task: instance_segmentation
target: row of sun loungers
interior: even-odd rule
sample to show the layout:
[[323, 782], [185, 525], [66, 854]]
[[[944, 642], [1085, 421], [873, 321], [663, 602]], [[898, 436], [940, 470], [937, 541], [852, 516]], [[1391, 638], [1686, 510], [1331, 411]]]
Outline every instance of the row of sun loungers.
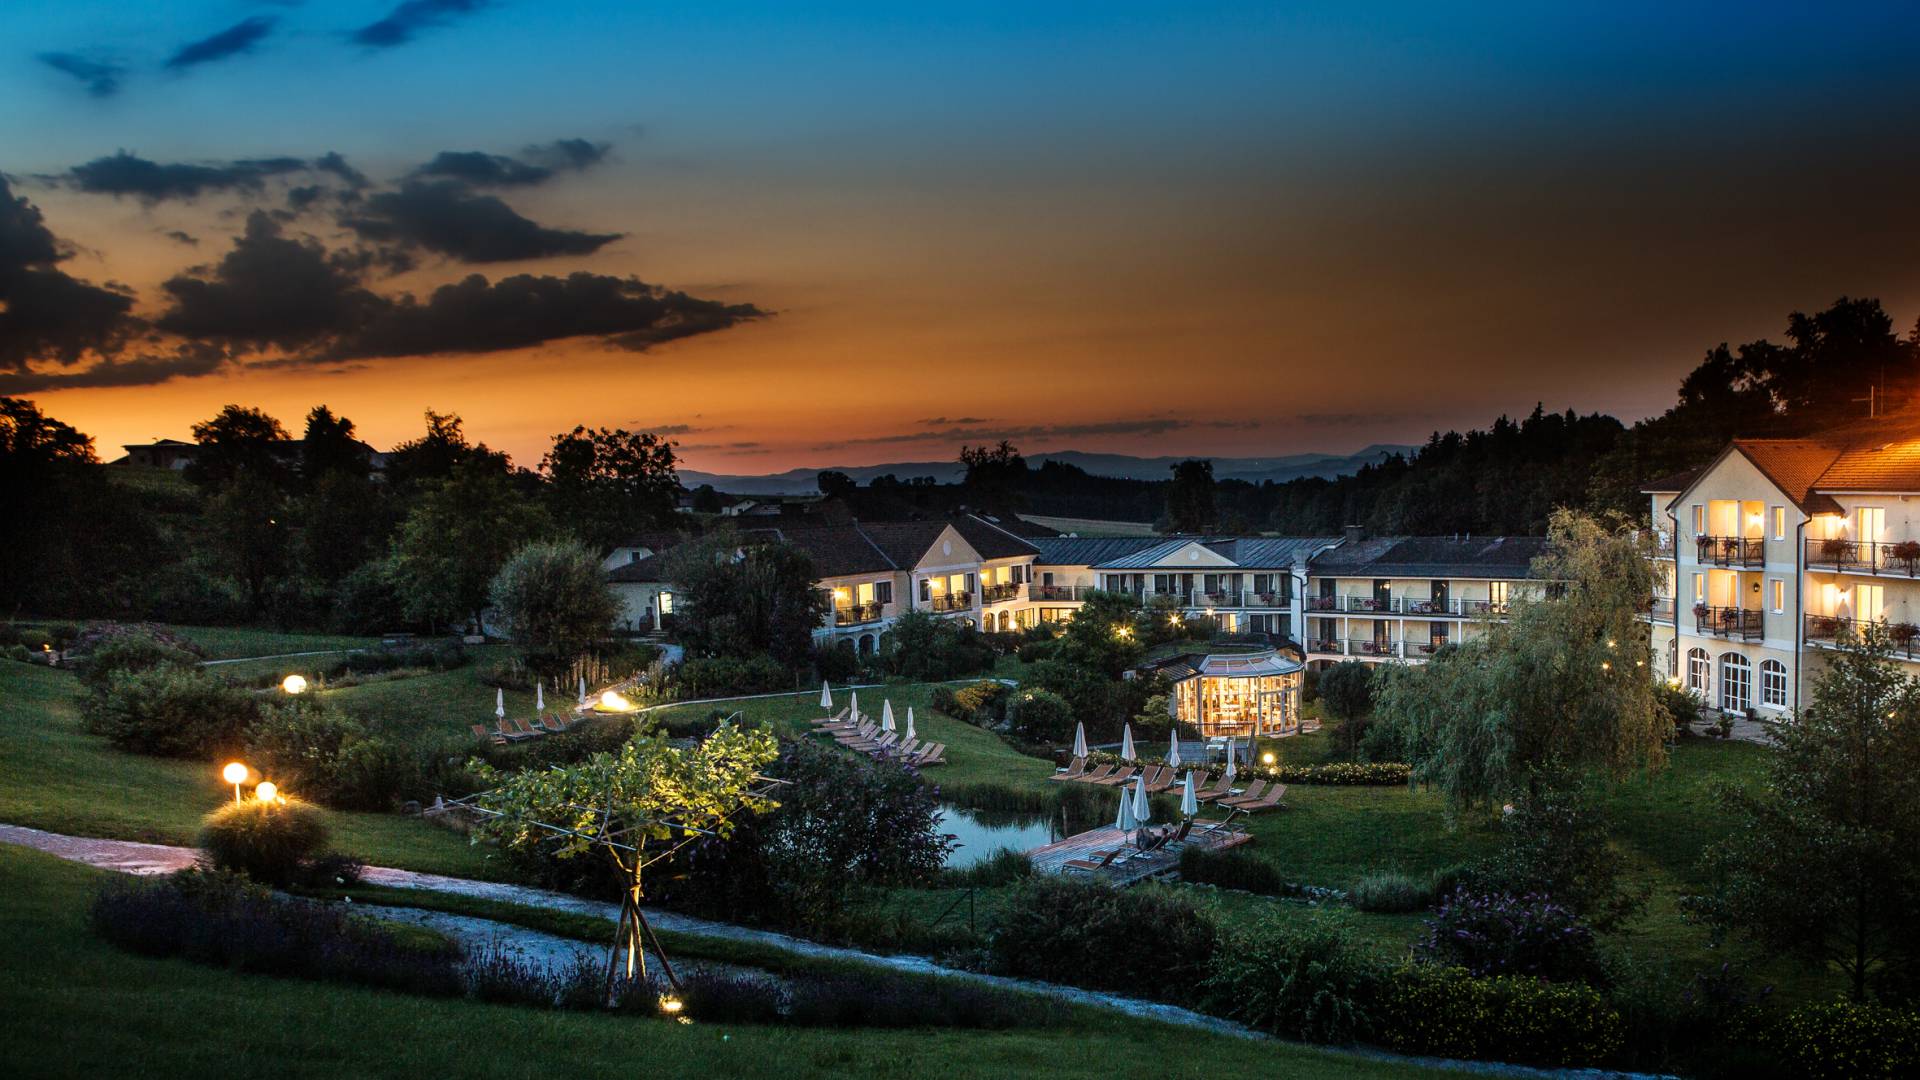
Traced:
[[1104, 870], [1113, 865], [1150, 856], [1158, 853], [1176, 851], [1189, 842], [1195, 832], [1205, 834], [1228, 828], [1228, 820], [1206, 821], [1190, 818], [1177, 827], [1158, 830], [1143, 830], [1134, 846], [1092, 851], [1087, 858], [1069, 860], [1062, 864], [1063, 871], [1089, 873]]
[[497, 745], [543, 737], [550, 733], [559, 733], [567, 731], [570, 725], [561, 722], [554, 715], [549, 713], [540, 718], [537, 724], [522, 718], [512, 720], [500, 719], [495, 722], [495, 727], [491, 729], [481, 724], [471, 724], [470, 729], [477, 739], [491, 742]]
[[917, 768], [945, 764], [945, 744], [917, 739], [903, 739], [899, 733], [885, 731], [870, 717], [855, 721], [844, 709], [833, 717], [814, 723], [814, 730], [829, 735], [842, 746], [855, 751], [897, 761]]
[[[1153, 795], [1183, 786], [1183, 778], [1176, 769], [1168, 766], [1148, 766], [1144, 772], [1138, 767], [1103, 765], [1090, 770], [1086, 759], [1076, 757], [1068, 769], [1049, 778], [1053, 782], [1075, 782], [1111, 786], [1131, 784], [1136, 778], [1144, 779], [1147, 791]], [[1197, 801], [1252, 813], [1278, 806], [1287, 789], [1287, 785], [1256, 779], [1238, 794], [1233, 791], [1229, 780], [1223, 775], [1216, 783], [1210, 773], [1199, 773], [1195, 779]]]

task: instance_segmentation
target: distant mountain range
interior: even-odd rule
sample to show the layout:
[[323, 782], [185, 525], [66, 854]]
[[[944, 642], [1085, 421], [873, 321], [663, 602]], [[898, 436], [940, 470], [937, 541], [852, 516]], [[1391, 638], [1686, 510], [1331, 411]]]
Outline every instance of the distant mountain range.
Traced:
[[[962, 478], [963, 468], [955, 461], [889, 463], [869, 466], [824, 466], [764, 475], [717, 474], [685, 469], [679, 471], [681, 482], [690, 488], [709, 483], [719, 491], [739, 495], [794, 495], [816, 493], [815, 477], [822, 471], [839, 471], [864, 485], [876, 477], [891, 474], [904, 481], [916, 477], [932, 477], [937, 483], [952, 483]], [[1362, 466], [1378, 462], [1396, 454], [1412, 454], [1415, 446], [1377, 443], [1352, 454], [1307, 453], [1265, 458], [1212, 458], [1216, 478], [1260, 483], [1269, 480], [1280, 482], [1307, 477], [1329, 478], [1356, 473]], [[1093, 475], [1144, 480], [1168, 480], [1171, 467], [1194, 455], [1151, 457], [1069, 451], [1026, 455], [1029, 465], [1038, 466], [1050, 461], [1076, 466]]]

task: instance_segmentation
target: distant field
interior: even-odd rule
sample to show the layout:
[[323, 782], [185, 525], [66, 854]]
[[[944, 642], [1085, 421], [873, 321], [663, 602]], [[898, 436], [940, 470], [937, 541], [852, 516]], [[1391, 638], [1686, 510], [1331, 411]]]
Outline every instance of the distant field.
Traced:
[[1152, 536], [1157, 535], [1152, 523], [1059, 517], [1028, 514], [1020, 514], [1021, 518], [1032, 523], [1085, 537], [1110, 536], [1114, 537], [1133, 536]]

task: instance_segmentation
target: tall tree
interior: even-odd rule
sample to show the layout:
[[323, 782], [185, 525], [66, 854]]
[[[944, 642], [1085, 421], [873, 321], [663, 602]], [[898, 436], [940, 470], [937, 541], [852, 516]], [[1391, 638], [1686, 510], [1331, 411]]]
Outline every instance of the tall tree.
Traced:
[[211, 490], [219, 490], [244, 472], [282, 488], [286, 487], [290, 476], [289, 464], [284, 455], [289, 436], [280, 422], [260, 409], [229, 404], [213, 418], [193, 424], [191, 430], [199, 448], [185, 472], [189, 479]]
[[1757, 791], [1733, 788], [1723, 792], [1739, 822], [1729, 836], [1708, 850], [1703, 862], [1710, 888], [1684, 905], [1691, 914], [1715, 927], [1845, 975], [1857, 1001], [1876, 986], [1888, 996], [1911, 997], [1920, 974], [1920, 933], [1912, 916], [1920, 905], [1920, 685], [1890, 660], [1887, 631], [1872, 625], [1863, 638], [1853, 641], [1815, 678], [1809, 707], [1794, 721], [1773, 729], [1777, 752], [1769, 757], [1766, 783]]
[[414, 487], [449, 480], [458, 466], [473, 460], [483, 460], [496, 471], [504, 473], [508, 467], [507, 455], [489, 449], [484, 443], [472, 444], [466, 438], [461, 417], [456, 414], [442, 414], [426, 410], [426, 431], [421, 437], [401, 443], [389, 454], [387, 474], [390, 485], [404, 494]]
[[1644, 629], [1638, 618], [1653, 582], [1651, 543], [1628, 524], [1564, 510], [1555, 512], [1549, 528], [1549, 552], [1536, 563], [1535, 572], [1549, 587], [1514, 597], [1508, 621], [1482, 623], [1476, 633], [1421, 666], [1387, 668], [1376, 691], [1375, 717], [1414, 766], [1415, 778], [1438, 785], [1457, 808], [1486, 807], [1537, 788], [1548, 769], [1598, 770], [1615, 775], [1665, 764], [1665, 732], [1657, 718]]
[[369, 474], [370, 460], [366, 449], [355, 436], [355, 425], [350, 419], [337, 416], [325, 405], [317, 405], [309, 411], [303, 436], [300, 458], [302, 481], [310, 487], [324, 476], [335, 473], [352, 478], [364, 478]]
[[814, 586], [816, 575], [812, 561], [803, 550], [784, 543], [743, 545], [728, 531], [671, 549], [668, 573], [674, 587], [676, 628], [690, 655], [744, 657], [766, 654], [794, 669], [809, 661], [814, 630], [821, 626], [828, 610], [828, 601]]
[[966, 497], [978, 508], [1010, 512], [1019, 508], [1029, 471], [1025, 459], [1009, 441], [1002, 440], [995, 446], [963, 446], [958, 459], [965, 468], [963, 486]]
[[[65, 606], [94, 594], [81, 584], [107, 575], [115, 569], [114, 563], [90, 564], [85, 555], [99, 534], [121, 531], [121, 523], [107, 530], [99, 527], [107, 485], [102, 479], [91, 436], [43, 413], [33, 401], [0, 396], [0, 509], [0, 551], [0, 606], [13, 615], [25, 608], [38, 612], [70, 610]], [[139, 521], [126, 521], [124, 528], [137, 528]]]
[[457, 624], [479, 625], [493, 579], [515, 550], [549, 530], [550, 522], [540, 505], [522, 494], [495, 462], [477, 455], [455, 467], [451, 476], [419, 495], [400, 528], [393, 544], [393, 575], [410, 621], [437, 626]]
[[1211, 460], [1188, 459], [1171, 467], [1172, 482], [1167, 491], [1168, 531], [1179, 533], [1203, 533], [1217, 525], [1216, 488]]
[[499, 571], [490, 585], [490, 600], [503, 629], [519, 645], [530, 668], [543, 676], [563, 672], [594, 642], [606, 636], [620, 605], [608, 583], [597, 554], [576, 542], [535, 542], [520, 548]]
[[672, 522], [679, 488], [673, 442], [650, 433], [636, 433], [618, 429], [576, 427], [572, 432], [554, 436], [552, 449], [542, 458], [541, 469], [548, 479], [549, 501], [556, 519], [587, 542], [602, 550], [616, 546], [644, 529], [666, 527]]
[[287, 517], [288, 504], [286, 494], [265, 474], [250, 468], [233, 474], [207, 503], [205, 522], [209, 548], [218, 555], [217, 564], [241, 586], [250, 614], [257, 617], [263, 613], [276, 584], [286, 578], [290, 568], [293, 531]]

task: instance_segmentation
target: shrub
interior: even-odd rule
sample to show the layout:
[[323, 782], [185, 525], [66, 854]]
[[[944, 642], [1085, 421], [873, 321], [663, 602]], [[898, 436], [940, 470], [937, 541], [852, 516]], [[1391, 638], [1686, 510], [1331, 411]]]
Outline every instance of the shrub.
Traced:
[[328, 701], [311, 697], [276, 702], [263, 709], [248, 729], [247, 752], [255, 763], [285, 786], [322, 803], [347, 809], [385, 809], [427, 787], [422, 759], [417, 749], [390, 739], [369, 735], [364, 725]]
[[299, 874], [304, 864], [327, 844], [327, 829], [317, 808], [295, 799], [268, 801], [251, 799], [224, 804], [204, 819], [198, 843], [217, 869], [243, 873], [258, 881], [279, 885], [290, 884]]
[[1387, 981], [1376, 1020], [1375, 1034], [1391, 1048], [1404, 1053], [1563, 1067], [1596, 1064], [1615, 1052], [1622, 1040], [1621, 1016], [1591, 987], [1520, 977], [1476, 978], [1463, 969], [1411, 964], [1396, 970]]
[[1322, 1043], [1347, 1043], [1369, 1031], [1371, 1003], [1380, 996], [1387, 973], [1335, 927], [1316, 924], [1273, 923], [1228, 937], [1215, 952], [1200, 993], [1205, 1007], [1210, 1011], [1282, 1037]]
[[1912, 1076], [1920, 1067], [1920, 1013], [1864, 1003], [1836, 1001], [1800, 1007], [1786, 1016], [1784, 1022], [1765, 1033], [1763, 1040], [1793, 1075], [1812, 1078], [1883, 1077]]
[[415, 993], [448, 996], [461, 994], [460, 953], [450, 943], [352, 916], [337, 908], [305, 901], [277, 899], [259, 885], [229, 874], [188, 871], [156, 881], [114, 880], [102, 888], [91, 905], [90, 920], [97, 934], [117, 947], [146, 956], [175, 957], [241, 971], [290, 977], [352, 982]]
[[1031, 742], [1064, 742], [1071, 738], [1075, 723], [1075, 718], [1071, 705], [1059, 695], [1043, 689], [1024, 689], [1012, 694], [1008, 707], [1008, 720], [1014, 732], [1021, 738]]
[[1462, 967], [1475, 976], [1504, 975], [1532, 976], [1555, 981], [1603, 981], [1604, 973], [1593, 932], [1573, 911], [1537, 893], [1518, 897], [1462, 891], [1446, 899], [1415, 949], [1422, 958], [1437, 964]]
[[1264, 895], [1285, 895], [1289, 886], [1278, 869], [1267, 861], [1236, 851], [1211, 851], [1196, 845], [1187, 845], [1181, 851], [1180, 874], [1183, 881], [1241, 890]]
[[198, 668], [165, 666], [143, 671], [120, 672], [112, 676], [90, 705], [89, 728], [123, 750], [163, 756], [212, 758], [234, 754], [242, 747], [244, 734], [259, 706], [254, 696]]
[[861, 667], [861, 660], [851, 640], [843, 639], [832, 644], [815, 647], [812, 653], [812, 662], [815, 674], [821, 679], [842, 684], [857, 680]]
[[188, 668], [196, 666], [200, 658], [199, 650], [171, 634], [153, 627], [134, 625], [105, 624], [91, 629], [75, 647], [84, 647], [88, 650], [72, 661], [81, 683], [96, 694], [103, 692], [115, 674], [147, 671], [165, 667]]
[[957, 693], [954, 687], [944, 684], [940, 684], [933, 687], [930, 693], [930, 705], [932, 709], [947, 715], [957, 717], [959, 713], [959, 708], [956, 701]]
[[1055, 658], [1059, 654], [1060, 646], [1057, 638], [1050, 637], [1039, 640], [1027, 641], [1016, 648], [1015, 655], [1025, 665]]
[[1514, 810], [1501, 820], [1502, 847], [1472, 868], [1469, 881], [1476, 891], [1517, 896], [1531, 893], [1549, 895], [1602, 930], [1611, 930], [1640, 909], [1650, 893], [1650, 887], [1628, 888], [1623, 882], [1625, 861], [1611, 844], [1607, 817], [1588, 778], [1550, 768], [1539, 783], [1515, 799]]
[[791, 688], [794, 680], [791, 673], [770, 657], [757, 656], [749, 658], [711, 657], [690, 659], [680, 664], [674, 675], [678, 688], [678, 696], [685, 699], [695, 699], [768, 693]]
[[1349, 899], [1355, 909], [1372, 913], [1404, 913], [1428, 909], [1434, 904], [1435, 894], [1431, 881], [1396, 871], [1375, 871], [1357, 880], [1349, 892]]
[[1258, 777], [1290, 784], [1337, 786], [1403, 786], [1409, 783], [1411, 766], [1403, 763], [1389, 762], [1336, 762], [1316, 765], [1281, 764], [1273, 766], [1256, 766], [1245, 773], [1249, 778]]
[[1699, 720], [1703, 703], [1696, 692], [1661, 680], [1654, 680], [1653, 693], [1655, 706], [1671, 725], [1673, 731], [1686, 734], [1691, 724]]
[[1192, 901], [1173, 891], [1149, 886], [1122, 890], [1053, 876], [1036, 876], [1014, 887], [990, 931], [990, 950], [997, 969], [1009, 975], [1032, 977], [1099, 990], [1123, 991], [1176, 1000], [1188, 998], [1205, 974], [1215, 949], [1215, 928]]
[[943, 888], [992, 887], [1020, 882], [1032, 876], [1034, 866], [1026, 853], [1003, 848], [986, 859], [962, 869], [950, 868], [943, 870], [939, 883]]
[[[758, 973], [728, 971], [709, 968], [697, 968], [681, 974], [679, 997], [684, 1006], [683, 1015], [706, 1023], [736, 1023], [769, 1024], [781, 1020], [785, 994], [779, 984]], [[632, 997], [635, 1011], [657, 1009], [657, 997], [644, 990]]]
[[982, 680], [961, 688], [953, 694], [953, 711], [949, 714], [956, 718], [975, 725], [987, 726], [999, 719], [1004, 703], [1011, 691], [1006, 685], [992, 680]]
[[937, 618], [925, 612], [913, 611], [900, 616], [886, 636], [880, 659], [888, 674], [921, 681], [941, 681], [989, 671], [997, 658], [994, 649], [981, 632], [951, 619]]

